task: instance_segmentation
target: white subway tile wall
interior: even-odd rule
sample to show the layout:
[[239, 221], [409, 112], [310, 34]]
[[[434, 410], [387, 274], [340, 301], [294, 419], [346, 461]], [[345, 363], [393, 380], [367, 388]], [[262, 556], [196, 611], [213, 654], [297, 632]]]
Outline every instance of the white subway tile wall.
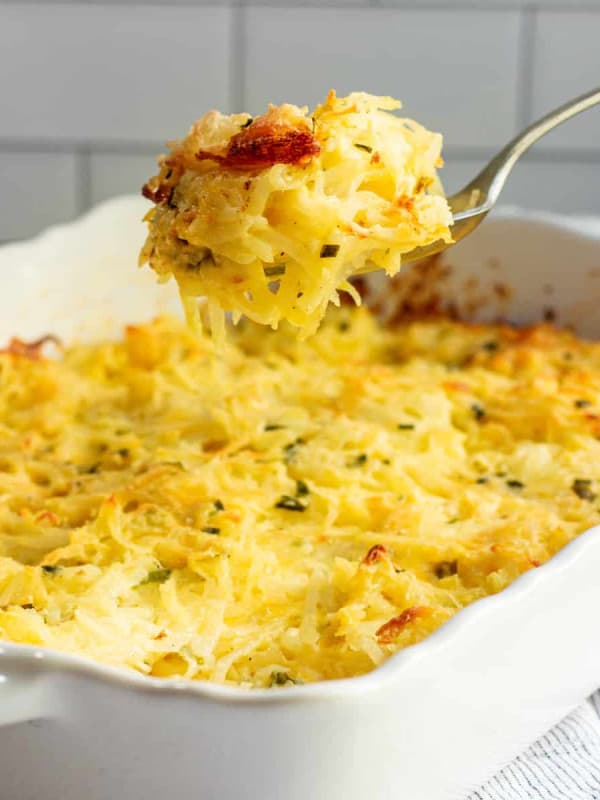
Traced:
[[322, 100], [332, 85], [341, 95], [353, 90], [364, 90], [376, 94], [390, 94], [403, 100], [406, 113], [434, 129], [443, 130], [447, 146], [501, 145], [516, 130], [519, 12], [481, 12], [464, 10], [428, 11], [365, 9], [328, 9], [252, 9], [247, 12], [247, 39], [243, 90], [249, 110], [255, 113], [269, 101], [281, 102], [292, 97], [310, 105]]
[[[534, 53], [531, 118], [542, 114], [580, 92], [582, 86], [600, 85], [600, 13], [585, 12], [574, 14], [563, 11], [541, 14], [535, 21], [535, 37], [536, 45]], [[539, 146], [543, 148], [575, 148], [584, 151], [600, 148], [600, 106], [552, 133]]]
[[0, 179], [1, 183], [0, 216], [0, 237], [15, 239], [23, 238], [35, 233], [50, 225], [72, 219], [80, 210], [78, 191], [77, 158], [76, 154], [15, 152], [4, 150], [0, 152]]
[[[258, 112], [270, 101], [318, 102], [331, 86], [342, 92], [358, 89], [400, 97], [407, 113], [445, 134], [446, 167], [442, 176], [449, 192], [474, 174], [490, 154], [522, 125], [567, 98], [600, 84], [600, 0], [261, 0], [175, 0], [135, 0], [0, 2], [0, 178], [4, 189], [0, 203], [0, 240], [28, 237], [52, 223], [69, 219], [109, 196], [139, 190], [165, 140], [183, 134], [193, 120], [210, 108]], [[571, 213], [600, 214], [600, 111], [593, 111], [549, 137], [512, 175], [502, 198], [507, 202]]]
[[118, 194], [136, 193], [140, 191], [147, 178], [156, 171], [156, 153], [131, 153], [106, 152], [90, 154], [89, 183], [89, 203], [94, 205]]
[[[505, 205], [514, 205], [562, 213], [600, 216], [600, 158], [596, 161], [557, 161], [537, 160], [526, 156], [509, 178], [503, 190], [501, 202]], [[449, 155], [441, 174], [445, 189], [450, 194], [464, 186], [484, 166], [484, 160], [480, 158], [455, 158]]]

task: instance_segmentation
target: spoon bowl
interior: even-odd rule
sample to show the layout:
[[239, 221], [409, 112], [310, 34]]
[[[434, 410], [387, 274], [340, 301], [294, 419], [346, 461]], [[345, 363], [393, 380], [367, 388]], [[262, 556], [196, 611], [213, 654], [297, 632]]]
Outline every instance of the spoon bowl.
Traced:
[[462, 189], [447, 199], [453, 217], [452, 232], [453, 242], [449, 243], [439, 240], [427, 246], [413, 249], [402, 257], [402, 263], [409, 263], [441, 252], [467, 236], [482, 222], [498, 200], [502, 189], [513, 167], [520, 157], [537, 141], [556, 127], [572, 117], [600, 103], [600, 88], [596, 88], [560, 106], [526, 128], [513, 139]]

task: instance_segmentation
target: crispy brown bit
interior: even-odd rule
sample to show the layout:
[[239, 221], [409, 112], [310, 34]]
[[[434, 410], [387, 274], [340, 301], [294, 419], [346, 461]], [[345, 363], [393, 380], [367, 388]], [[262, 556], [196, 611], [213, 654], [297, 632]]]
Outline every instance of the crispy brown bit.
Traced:
[[58, 346], [62, 345], [59, 338], [53, 335], [46, 335], [32, 342], [26, 342], [18, 338], [13, 337], [6, 348], [0, 349], [0, 353], [8, 354], [20, 357], [24, 357], [33, 360], [39, 360], [42, 356], [42, 350], [45, 344], [52, 342]]
[[202, 448], [204, 452], [215, 453], [220, 451], [227, 447], [228, 443], [226, 440], [220, 440], [216, 439], [214, 440], [208, 440], [203, 443]]
[[385, 546], [380, 544], [376, 544], [370, 548], [365, 556], [361, 562], [366, 565], [371, 565], [382, 559], [386, 556], [387, 552]]
[[306, 124], [293, 125], [275, 117], [273, 112], [267, 112], [230, 139], [226, 153], [223, 156], [210, 151], [201, 150], [195, 155], [198, 160], [209, 159], [218, 161], [222, 166], [237, 169], [263, 169], [278, 163], [305, 165], [320, 152], [320, 148], [313, 134]]
[[39, 522], [47, 521], [52, 525], [57, 526], [59, 522], [59, 519], [56, 514], [50, 511], [46, 510], [47, 511], [43, 511], [36, 516], [36, 521]]
[[472, 392], [472, 387], [464, 382], [460, 381], [445, 381], [440, 385], [447, 390], [453, 391], [466, 392]]
[[429, 608], [424, 606], [414, 606], [406, 609], [398, 616], [391, 619], [378, 628], [376, 635], [380, 644], [390, 644], [394, 643], [400, 633], [406, 626], [415, 620], [426, 616], [429, 612]]
[[167, 204], [171, 202], [173, 191], [173, 187], [164, 183], [160, 183], [156, 186], [152, 186], [150, 181], [142, 186], [142, 195], [155, 204]]
[[397, 207], [404, 209], [410, 212], [414, 212], [414, 200], [412, 197], [405, 195], [401, 195], [396, 198], [395, 203]]

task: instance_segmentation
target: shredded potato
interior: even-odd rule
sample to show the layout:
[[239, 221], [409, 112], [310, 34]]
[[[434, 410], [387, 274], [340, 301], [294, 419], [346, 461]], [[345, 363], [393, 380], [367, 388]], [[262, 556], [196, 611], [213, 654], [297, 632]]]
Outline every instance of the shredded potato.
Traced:
[[264, 687], [358, 675], [371, 670], [392, 653], [422, 639], [466, 605], [506, 587], [519, 575], [544, 563], [568, 541], [600, 521], [600, 347], [545, 325], [522, 331], [498, 326], [471, 326], [443, 320], [407, 323], [393, 330], [381, 328], [366, 308], [333, 311], [314, 338], [301, 342], [286, 329], [276, 334], [246, 321], [235, 332], [222, 367], [227, 388], [218, 405], [213, 400], [213, 341], [168, 318], [127, 329], [122, 342], [71, 347], [57, 356], [49, 342], [13, 342], [0, 356], [0, 637], [15, 642], [47, 646], [160, 677], [183, 676], [248, 687]]
[[390, 98], [357, 93], [338, 99], [333, 92], [309, 117], [306, 109], [290, 105], [270, 106], [268, 113], [254, 120], [246, 114], [227, 116], [213, 110], [193, 125], [185, 139], [172, 144], [170, 153], [160, 158], [160, 172], [145, 185], [143, 193], [157, 205], [148, 213], [149, 234], [140, 258], [165, 279], [174, 275], [185, 298], [206, 297], [213, 308], [212, 319], [227, 310], [275, 328], [284, 319], [305, 333], [314, 333], [329, 303], [339, 304], [339, 290], [353, 292], [347, 277], [366, 267], [382, 268], [391, 276], [399, 270], [402, 254], [440, 239], [450, 241], [451, 215], [435, 170], [441, 165], [442, 135], [431, 133], [416, 122], [390, 114], [402, 104]]

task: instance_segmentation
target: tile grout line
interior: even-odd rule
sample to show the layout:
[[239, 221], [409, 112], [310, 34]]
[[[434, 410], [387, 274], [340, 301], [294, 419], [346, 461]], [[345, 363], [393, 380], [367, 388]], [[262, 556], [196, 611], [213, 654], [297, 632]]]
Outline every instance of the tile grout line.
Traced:
[[229, 61], [230, 77], [229, 81], [230, 107], [230, 113], [237, 113], [245, 110], [245, 76], [246, 54], [246, 8], [238, 6], [232, 9], [231, 29], [229, 39]]
[[91, 148], [87, 145], [82, 145], [75, 151], [75, 167], [76, 171], [75, 180], [75, 192], [77, 211], [78, 214], [82, 214], [89, 209], [91, 205], [92, 189], [91, 166]]
[[[477, 0], [455, 0], [450, 5], [442, 0], [432, 0], [424, 5], [420, 0], [396, 0], [392, 2], [384, 0], [361, 0], [357, 2], [338, 0], [307, 3], [300, 0], [291, 7], [295, 9], [317, 10], [321, 8], [358, 9], [396, 9], [432, 11], [450, 9], [480, 11], [484, 13], [488, 11], [540, 10], [571, 13], [598, 11], [597, 0], [566, 0], [549, 4], [541, 0], [491, 0], [483, 9]], [[254, 2], [241, 0], [227, 0], [221, 3], [217, 0], [195, 3], [191, 0], [129, 0], [125, 0], [124, 5], [132, 7], [147, 8], [157, 7], [170, 8], [174, 7], [181, 8], [290, 8], [290, 4], [282, 0], [267, 0]], [[121, 4], [111, 0], [48, 0], [44, 0], [44, 5], [65, 5], [85, 7], [92, 5], [99, 5], [109, 8], [118, 8]], [[41, 0], [20, 0], [20, 5], [29, 6], [38, 4]], [[16, 0], [0, 0], [0, 6], [17, 5]]]
[[518, 40], [517, 71], [518, 76], [516, 90], [517, 94], [516, 103], [516, 119], [518, 131], [524, 128], [531, 120], [533, 105], [534, 63], [536, 40], [536, 34], [537, 12], [533, 9], [526, 9], [521, 12]]

